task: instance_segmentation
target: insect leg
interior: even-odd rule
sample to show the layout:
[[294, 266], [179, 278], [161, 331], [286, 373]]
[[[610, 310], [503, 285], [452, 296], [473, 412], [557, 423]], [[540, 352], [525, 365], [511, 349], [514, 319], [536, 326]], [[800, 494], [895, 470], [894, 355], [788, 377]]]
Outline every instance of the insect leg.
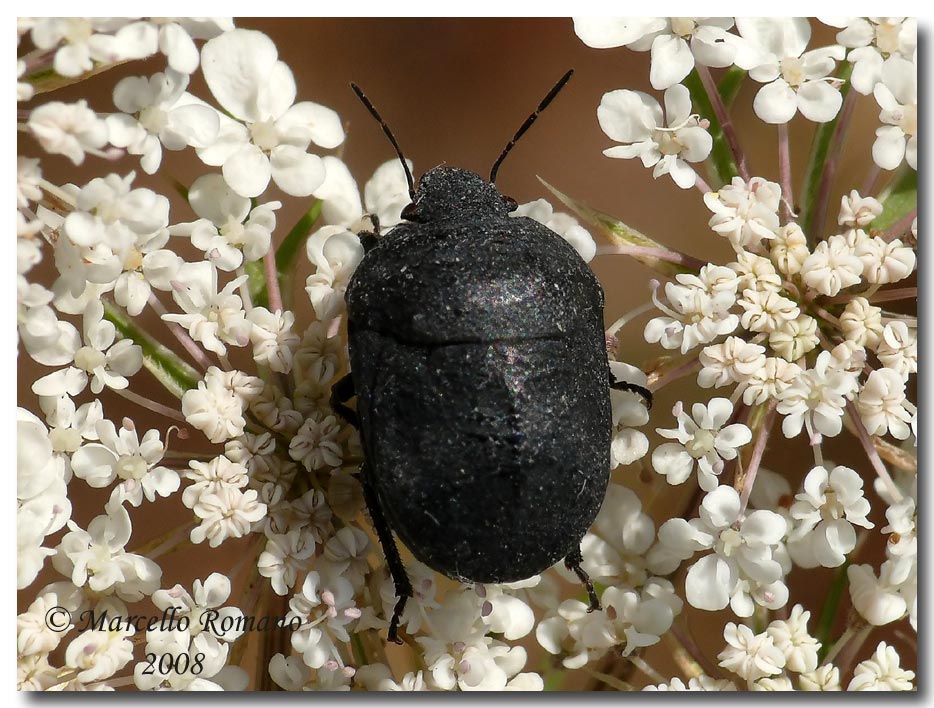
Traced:
[[581, 552], [579, 548], [566, 556], [564, 561], [567, 568], [575, 573], [587, 590], [590, 602], [588, 613], [593, 611], [602, 609], [593, 585], [587, 573], [581, 566], [583, 560]]
[[610, 388], [615, 390], [632, 392], [642, 397], [648, 410], [651, 410], [653, 401], [653, 395], [649, 389], [639, 385], [627, 382], [615, 380], [614, 376], [611, 371], [609, 375], [610, 383]]
[[398, 636], [398, 627], [408, 599], [413, 595], [413, 590], [402, 560], [392, 535], [391, 529], [383, 514], [375, 491], [367, 479], [365, 470], [361, 470], [360, 480], [363, 486], [365, 501], [386, 559], [395, 588], [397, 599], [393, 612], [388, 633], [388, 640], [398, 644], [404, 644]]
[[356, 395], [352, 377], [349, 373], [335, 383], [331, 390], [330, 403], [332, 410], [353, 426], [359, 428], [359, 421], [356, 412], [344, 404]]

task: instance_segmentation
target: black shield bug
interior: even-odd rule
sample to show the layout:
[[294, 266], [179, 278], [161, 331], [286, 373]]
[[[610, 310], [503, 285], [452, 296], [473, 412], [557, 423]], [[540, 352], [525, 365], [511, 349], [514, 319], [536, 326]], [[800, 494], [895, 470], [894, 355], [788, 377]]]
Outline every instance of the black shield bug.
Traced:
[[[382, 127], [403, 163], [412, 200], [402, 213], [404, 221], [383, 236], [360, 234], [366, 252], [346, 288], [351, 372], [334, 386], [331, 406], [360, 430], [365, 461], [360, 474], [366, 503], [388, 563], [398, 598], [390, 624], [389, 639], [400, 643], [397, 626], [412, 589], [393, 538], [394, 531], [416, 558], [435, 570], [459, 581], [493, 583], [517, 581], [541, 572], [563, 558], [587, 588], [592, 610], [600, 604], [581, 562], [580, 541], [600, 509], [609, 482], [611, 425], [610, 386], [635, 391], [651, 402], [647, 389], [613, 379], [609, 372], [603, 324], [604, 291], [588, 266], [565, 240], [535, 220], [508, 216], [517, 204], [494, 187], [497, 170], [513, 146], [571, 77], [569, 70], [523, 124], [493, 165], [489, 181], [468, 170], [439, 166], [422, 175], [417, 187], [392, 132], [357, 86], [351, 86]], [[356, 395], [356, 411], [345, 405]]]

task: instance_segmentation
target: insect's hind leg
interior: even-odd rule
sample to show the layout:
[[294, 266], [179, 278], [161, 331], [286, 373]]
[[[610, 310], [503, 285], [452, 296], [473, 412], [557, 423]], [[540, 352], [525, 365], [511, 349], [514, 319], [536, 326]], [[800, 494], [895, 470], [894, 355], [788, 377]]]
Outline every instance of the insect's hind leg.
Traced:
[[381, 509], [377, 494], [367, 479], [365, 470], [361, 469], [360, 480], [363, 486], [364, 496], [367, 507], [388, 565], [395, 588], [397, 600], [390, 623], [388, 634], [389, 641], [402, 645], [403, 641], [398, 636], [398, 627], [408, 599], [413, 595], [412, 587], [397, 547], [393, 538], [391, 529]]
[[617, 381], [611, 371], [609, 375], [610, 388], [621, 391], [627, 391], [635, 393], [643, 398], [647, 409], [651, 410], [653, 402], [653, 393], [648, 389], [639, 385], [623, 381]]
[[588, 594], [590, 605], [587, 611], [591, 612], [602, 609], [592, 582], [587, 573], [581, 566], [583, 560], [581, 550], [578, 548], [566, 556], [564, 560], [565, 565], [569, 570], [573, 571], [584, 585]]
[[347, 374], [339, 380], [332, 386], [330, 400], [330, 405], [332, 409], [352, 426], [359, 429], [359, 419], [355, 411], [345, 404], [356, 395], [354, 384], [351, 374]]

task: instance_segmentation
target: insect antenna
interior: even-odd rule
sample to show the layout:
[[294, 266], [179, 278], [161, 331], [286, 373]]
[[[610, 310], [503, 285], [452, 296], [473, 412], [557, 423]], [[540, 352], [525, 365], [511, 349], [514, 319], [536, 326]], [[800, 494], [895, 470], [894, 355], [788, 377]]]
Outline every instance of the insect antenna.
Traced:
[[500, 166], [517, 142], [533, 124], [540, 114], [552, 101], [569, 80], [574, 72], [572, 68], [558, 81], [541, 102], [534, 112], [528, 117], [518, 130], [514, 136], [506, 146], [492, 167], [489, 182], [494, 183]]
[[390, 129], [386, 123], [381, 117], [375, 107], [362, 91], [355, 83], [351, 82], [350, 85], [354, 92], [371, 114], [377, 121], [394, 148], [402, 164], [408, 184], [408, 190], [410, 198], [414, 203], [416, 196], [414, 179], [403, 153]]

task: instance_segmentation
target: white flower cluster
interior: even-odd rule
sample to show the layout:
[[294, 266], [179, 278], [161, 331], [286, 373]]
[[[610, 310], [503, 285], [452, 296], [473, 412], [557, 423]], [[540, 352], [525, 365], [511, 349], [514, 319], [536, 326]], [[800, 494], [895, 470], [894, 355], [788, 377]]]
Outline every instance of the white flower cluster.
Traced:
[[[674, 425], [655, 429], [664, 440], [651, 450], [651, 466], [669, 485], [682, 485], [695, 474], [700, 488], [695, 518], [667, 518], [647, 554], [648, 567], [660, 576], [684, 572], [684, 600], [695, 609], [713, 611], [728, 608], [757, 627], [762, 613], [783, 611], [790, 602], [793, 568], [839, 567], [854, 557], [868, 532], [877, 528], [865, 490], [866, 474], [887, 507], [886, 559], [878, 569], [863, 561], [836, 575], [848, 584], [853, 607], [871, 627], [907, 619], [914, 629], [917, 614], [916, 461], [911, 439], [917, 436], [917, 408], [908, 398], [917, 369], [917, 319], [889, 310], [885, 302], [916, 299], [915, 277], [917, 222], [911, 203], [892, 216], [892, 192], [913, 181], [917, 163], [917, 25], [911, 18], [824, 18], [824, 22], [840, 29], [836, 44], [810, 49], [811, 22], [802, 18], [697, 18], [575, 19], [575, 32], [589, 47], [651, 50], [651, 84], [665, 93], [665, 113], [648, 94], [624, 89], [606, 92], [596, 112], [601, 129], [621, 145], [604, 151], [608, 157], [638, 158], [658, 176], [667, 172], [684, 189], [697, 186], [711, 215], [707, 226], [731, 245], [736, 259], [728, 263], [705, 263], [663, 247], [647, 248], [644, 239], [625, 240], [626, 229], [613, 229], [625, 245], [601, 250], [671, 264], [664, 287], [653, 280], [653, 304], [659, 312], [644, 326], [644, 339], [670, 352], [647, 378], [653, 391], [680, 377], [695, 375], [700, 389], [716, 389], [720, 397], [672, 407]], [[790, 619], [775, 621], [760, 635], [745, 625], [727, 624], [721, 666], [741, 676], [750, 690], [840, 690], [843, 668], [817, 665], [817, 644], [803, 629], [808, 613], [797, 605]], [[837, 155], [830, 151], [807, 192], [793, 195], [787, 125], [797, 113], [842, 135], [856, 100], [872, 94], [882, 111], [874, 142], [866, 143], [874, 165], [862, 188], [844, 193], [834, 227], [824, 227]], [[760, 84], [752, 103], [756, 116], [778, 127], [780, 184], [751, 173], [729, 116], [729, 81], [746, 75]], [[795, 494], [788, 479], [761, 467], [776, 420], [785, 438], [803, 438], [815, 461]], [[912, 674], [899, 668], [897, 650], [882, 643], [871, 661], [860, 663], [847, 689], [911, 688]], [[850, 433], [867, 456], [862, 466], [837, 465], [823, 460], [823, 440]], [[659, 690], [736, 690], [736, 684], [702, 675], [658, 685]], [[775, 632], [815, 644], [806, 657], [791, 657]], [[874, 190], [880, 170], [898, 170], [884, 190]], [[710, 68], [729, 69], [719, 88]], [[644, 307], [618, 320], [630, 322]]]
[[[436, 599], [432, 572], [415, 567], [419, 584], [403, 625], [420, 647], [427, 670], [395, 680], [381, 650], [365, 661], [358, 654], [361, 638], [386, 632], [394, 591], [382, 568], [370, 567], [380, 554], [365, 530], [361, 488], [355, 479], [361, 456], [358, 434], [330, 409], [330, 387], [347, 369], [344, 290], [364, 252], [359, 237], [367, 213], [385, 230], [397, 224], [410, 197], [400, 161], [385, 162], [362, 188], [339, 157], [314, 153], [339, 147], [345, 137], [340, 117], [325, 105], [297, 99], [296, 80], [269, 37], [222, 18], [24, 18], [17, 29], [35, 47], [18, 62], [18, 100], [30, 102], [49, 75], [82, 81], [117, 63], [164, 54], [165, 68], [150, 75], [122, 77], [113, 88], [113, 113], [96, 113], [85, 102], [24, 104], [22, 128], [45, 153], [64, 155], [73, 162], [137, 160], [146, 176], [166, 171], [175, 151], [194, 152], [206, 170], [180, 191], [194, 215], [170, 216], [170, 199], [137, 183], [134, 170], [97, 177], [82, 185], [55, 184], [44, 177], [41, 160], [20, 156], [17, 163], [17, 319], [20, 344], [33, 361], [52, 370], [31, 384], [45, 419], [19, 409], [18, 586], [26, 589], [42, 574], [46, 559], [66, 579], [46, 586], [20, 620], [20, 687], [49, 689], [110, 689], [129, 684], [145, 690], [238, 690], [250, 678], [235, 664], [250, 633], [194, 627], [199, 616], [212, 610], [235, 625], [269, 593], [289, 598], [292, 655], [268, 656], [271, 680], [289, 689], [542, 689], [541, 676], [523, 670], [527, 652], [513, 643], [534, 631], [533, 597], [540, 608], [557, 606], [555, 580], [545, 577], [512, 587], [466, 588]], [[62, 635], [42, 624], [42, 613], [55, 606], [127, 616], [126, 603], [140, 601], [190, 620], [190, 629], [147, 629], [144, 642], [133, 627], [109, 634], [96, 630], [71, 638], [62, 667], [49, 664]], [[212, 573], [189, 592], [179, 585], [160, 590], [162, 573], [154, 558], [187, 547], [213, 548], [244, 538], [247, 562], [228, 574]], [[540, 200], [519, 206], [513, 216], [536, 219], [566, 238], [589, 261], [597, 252], [594, 240], [575, 218]], [[179, 502], [189, 521], [128, 551], [134, 507]], [[175, 424], [163, 432], [106, 418], [100, 395], [107, 388]], [[312, 271], [304, 284], [314, 316], [301, 323], [285, 286], [283, 250], [294, 260], [303, 246]], [[108, 493], [105, 509], [84, 529], [71, 519], [70, 493], [76, 484]], [[274, 188], [288, 197], [311, 197], [307, 218], [288, 236], [279, 235], [280, 200], [267, 194]], [[138, 393], [133, 377], [146, 368], [178, 399], [170, 407]], [[644, 406], [614, 392], [614, 419], [621, 425], [644, 424]], [[134, 644], [148, 654], [192, 657], [186, 669], [150, 672]], [[165, 334], [149, 335], [136, 318], [150, 313], [163, 322], [182, 356], [167, 348]], [[46, 257], [55, 264], [54, 282], [40, 285], [29, 271]], [[243, 609], [223, 607], [237, 582], [244, 585]], [[168, 439], [172, 432], [195, 441], [190, 452], [173, 449]], [[636, 457], [628, 443], [635, 431], [614, 445], [622, 460]], [[189, 90], [206, 84], [207, 96]]]
[[[619, 360], [617, 331], [636, 316], [624, 315], [606, 332], [611, 376], [654, 392], [687, 375], [720, 396], [672, 406], [672, 421], [655, 420], [659, 445], [649, 439], [647, 402], [634, 391], [612, 390], [611, 481], [601, 512], [582, 541], [583, 569], [595, 583], [602, 608], [592, 612], [577, 596], [579, 579], [562, 565], [508, 585], [448, 585], [419, 563], [407, 563], [414, 594], [400, 620], [408, 648], [386, 653], [383, 642], [397, 598], [356, 479], [363, 455], [357, 431], [330, 407], [331, 388], [348, 369], [345, 290], [365, 251], [358, 232], [397, 225], [410, 194], [401, 161], [390, 159], [360, 184], [334, 150], [344, 143], [344, 126], [334, 110], [299, 97], [296, 79], [269, 37], [224, 18], [19, 18], [18, 96], [21, 131], [35, 151], [104, 169], [88, 182], [56, 184], [41, 157], [17, 157], [17, 325], [19, 349], [46, 370], [27, 388], [38, 409], [18, 408], [17, 585], [35, 598], [18, 617], [18, 686], [30, 690], [238, 690], [270, 682], [287, 690], [541, 690], [577, 669], [619, 688], [620, 681], [594, 668], [619, 655], [665, 690], [913, 690], [914, 674], [890, 643], [852, 668], [869, 628], [917, 618], [917, 407], [908, 399], [917, 371], [917, 321], [884, 303], [915, 298], [917, 222], [903, 204], [917, 166], [917, 28], [907, 18], [827, 18], [840, 31], [833, 46], [810, 49], [811, 23], [779, 18], [652, 18], [574, 21], [577, 34], [589, 46], [650, 51], [650, 82], [664, 100], [624, 88], [606, 93], [596, 113], [599, 126], [617, 144], [604, 154], [633, 159], [702, 194], [712, 232], [730, 243], [736, 260], [709, 264], [641, 239], [631, 252], [667, 266], [642, 312], [657, 308], [642, 334], [664, 351], [647, 374]], [[835, 227], [824, 233], [829, 185], [793, 199], [787, 153], [787, 123], [796, 115], [842, 132], [855, 100], [872, 94], [881, 109], [870, 180], [843, 196]], [[749, 172], [711, 68], [758, 81], [753, 111], [778, 127], [780, 185]], [[838, 568], [858, 617], [836, 641], [822, 628], [809, 634], [810, 610], [792, 602], [795, 568]], [[683, 613], [729, 609], [748, 624], [727, 623], [716, 673], [713, 661], [687, 662], [686, 677], [666, 681], [647, 663], [665, 636], [687, 657], [696, 649], [681, 626]], [[147, 57], [156, 72], [117, 80], [110, 114], [47, 97], [60, 85], [106, 78], [105, 68]], [[537, 220], [567, 240], [586, 262], [604, 253], [582, 222], [538, 199], [517, 207], [511, 216]], [[206, 564], [221, 544], [239, 554], [236, 565], [180, 585], [164, 578], [160, 558], [185, 549]], [[772, 427], [780, 422], [784, 437], [814, 454], [798, 487], [762, 465]], [[245, 623], [280, 603], [286, 643], [259, 643], [268, 676], [250, 676], [239, 665], [258, 637]], [[150, 175], [169, 174], [178, 151], [196, 156], [205, 169], [172, 200], [147, 186]], [[82, 613], [114, 617], [171, 611], [188, 627], [78, 626]], [[635, 490], [694, 483], [698, 486], [693, 507], [659, 511]], [[869, 464], [825, 461], [822, 441], [846, 433], [855, 436]], [[886, 533], [885, 561], [877, 568], [859, 553], [867, 533]], [[306, 214], [291, 231], [280, 224], [286, 198], [302, 198]], [[146, 655], [191, 657], [171, 672], [149, 672]], [[551, 656], [547, 666], [530, 664], [527, 646], [534, 639]], [[147, 421], [106, 413], [118, 396]], [[872, 481], [887, 510], [874, 512], [865, 488]], [[880, 170], [896, 171], [884, 190], [875, 189]], [[49, 620], [62, 609], [73, 618], [55, 630]], [[294, 275], [306, 258], [311, 272], [298, 283]], [[98, 500], [73, 515], [74, 499]], [[833, 157], [812, 171], [833, 175]], [[182, 523], [158, 529], [164, 512]], [[172, 402], [150, 393], [156, 380]]]

